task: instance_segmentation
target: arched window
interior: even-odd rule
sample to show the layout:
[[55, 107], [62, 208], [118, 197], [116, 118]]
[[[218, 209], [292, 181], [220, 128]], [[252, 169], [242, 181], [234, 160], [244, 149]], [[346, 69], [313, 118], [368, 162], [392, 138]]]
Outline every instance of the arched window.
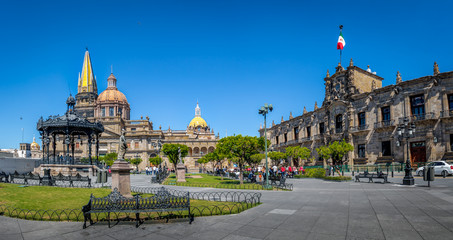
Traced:
[[337, 115], [335, 119], [336, 119], [335, 123], [336, 125], [335, 124], [336, 128], [336, 132], [338, 133], [343, 131], [342, 126], [343, 128], [343, 119], [342, 114], [338, 114], [340, 115]]

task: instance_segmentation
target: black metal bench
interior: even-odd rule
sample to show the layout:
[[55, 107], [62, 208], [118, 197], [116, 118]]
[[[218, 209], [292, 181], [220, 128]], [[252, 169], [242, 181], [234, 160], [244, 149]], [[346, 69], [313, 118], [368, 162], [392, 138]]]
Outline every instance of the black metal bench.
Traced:
[[367, 182], [374, 182], [373, 179], [381, 179], [385, 180], [381, 183], [388, 183], [388, 175], [383, 173], [382, 174], [382, 170], [381, 172], [375, 173], [367, 173], [369, 172], [360, 173], [355, 176], [355, 180], [356, 182], [360, 182], [360, 178], [366, 178], [370, 181]]
[[120, 194], [116, 187], [108, 196], [101, 198], [96, 198], [91, 194], [90, 199], [87, 205], [83, 206], [82, 211], [84, 215], [84, 223], [83, 227], [85, 230], [87, 220], [90, 220], [90, 225], [94, 224], [91, 218], [91, 213], [97, 214], [100, 213], [107, 213], [108, 223], [110, 228], [110, 213], [114, 212], [135, 213], [136, 221], [136, 228], [141, 223], [139, 215], [142, 212], [160, 212], [183, 211], [187, 210], [190, 224], [194, 221], [194, 217], [190, 210], [190, 203], [189, 192], [178, 195], [174, 191], [170, 192], [162, 186], [152, 197], [142, 198], [141, 196], [137, 195], [131, 198], [126, 198]]
[[251, 178], [249, 177], [250, 175], [251, 174], [243, 173], [243, 179], [244, 179], [248, 182], [252, 183], [256, 183], [256, 177], [254, 174]]
[[34, 180], [38, 181], [39, 184], [42, 184], [42, 178], [38, 175], [40, 174], [34, 174], [30, 172], [25, 174], [19, 174], [16, 170], [11, 176], [11, 183], [14, 183], [15, 179], [22, 179], [24, 183], [24, 184], [28, 184], [29, 179], [30, 180]]
[[269, 180], [272, 182], [269, 184], [274, 185], [278, 185], [277, 182], [278, 181], [280, 181], [280, 178], [277, 176], [273, 174], [272, 174], [270, 175], [269, 176]]
[[0, 182], [3, 182], [8, 183], [9, 181], [9, 174], [4, 173], [6, 172], [1, 172], [0, 175]]
[[80, 183], [86, 182], [89, 188], [90, 186], [91, 188], [91, 178], [90, 180], [89, 176], [82, 176], [78, 173], [74, 176], [68, 175], [70, 176], [64, 176], [61, 172], [57, 175], [52, 177], [52, 180], [54, 184], [59, 185], [55, 183], [58, 181], [65, 182], [69, 182], [69, 186], [72, 187], [74, 186], [74, 182], [82, 182]]

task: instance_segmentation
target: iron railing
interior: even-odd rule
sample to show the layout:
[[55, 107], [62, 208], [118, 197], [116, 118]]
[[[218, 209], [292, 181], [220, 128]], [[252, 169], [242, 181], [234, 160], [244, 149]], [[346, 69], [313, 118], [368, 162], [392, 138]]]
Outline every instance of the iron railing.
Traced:
[[[209, 205], [210, 204], [194, 206], [192, 203], [190, 209], [192, 215], [199, 216], [207, 216], [231, 214], [239, 213], [260, 204], [261, 193], [243, 192], [189, 192], [190, 199], [197, 200], [203, 200], [218, 203]], [[80, 222], [84, 220], [82, 208], [76, 209], [25, 209], [7, 205], [0, 205], [0, 215], [10, 217], [30, 220], [47, 221], [75, 221]], [[140, 213], [139, 218], [144, 221], [147, 220], [157, 220], [173, 218], [178, 218], [187, 217], [188, 211], [175, 211], [173, 212], [166, 212]], [[109, 219], [122, 220], [128, 220], [136, 218], [135, 214], [119, 213], [112, 212]], [[138, 187], [131, 187], [132, 192], [144, 194], [154, 194], [154, 188]], [[108, 213], [92, 214], [92, 221], [108, 221]], [[166, 190], [173, 191], [171, 188]]]

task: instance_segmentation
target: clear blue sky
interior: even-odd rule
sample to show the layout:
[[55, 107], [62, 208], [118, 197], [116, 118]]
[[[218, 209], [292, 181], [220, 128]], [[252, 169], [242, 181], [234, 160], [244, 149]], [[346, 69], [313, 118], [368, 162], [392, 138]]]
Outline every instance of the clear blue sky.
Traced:
[[366, 69], [367, 64], [384, 79], [383, 85], [394, 84], [396, 71], [400, 71], [404, 81], [432, 74], [433, 61], [437, 61], [441, 72], [453, 70], [453, 18], [451, 1], [262, 1], [166, 1], [1, 1], [0, 6], [0, 77], [0, 148], [17, 148], [24, 127], [25, 142], [31, 142], [33, 135], [40, 136], [35, 129], [38, 117], [64, 113], [69, 92], [77, 94], [77, 75], [81, 71], [85, 46], [89, 48], [100, 94], [105, 89], [111, 65], [118, 80], [118, 87], [126, 96], [131, 106], [131, 119], [139, 119], [141, 115], [150, 117], [156, 130], [161, 124], [164, 129], [185, 129], [194, 114], [194, 108], [198, 98], [202, 112], [202, 116], [221, 137], [234, 134], [257, 135], [262, 118], [256, 111], [265, 103], [272, 103], [276, 109], [269, 116], [269, 123], [274, 119], [278, 124], [283, 116], [288, 119], [290, 111], [296, 116], [301, 114], [305, 105], [310, 112], [316, 100], [320, 106], [324, 97], [324, 79], [327, 68], [332, 73], [339, 60], [336, 44], [339, 33], [338, 25], [344, 25], [343, 34], [347, 44], [343, 52], [344, 66], [353, 58], [356, 66]]

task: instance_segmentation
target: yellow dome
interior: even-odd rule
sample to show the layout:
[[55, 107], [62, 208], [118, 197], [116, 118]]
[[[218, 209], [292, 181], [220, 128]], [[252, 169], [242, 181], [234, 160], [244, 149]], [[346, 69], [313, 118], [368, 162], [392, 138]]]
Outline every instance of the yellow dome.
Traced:
[[34, 136], [33, 141], [31, 144], [31, 149], [34, 150], [39, 150], [40, 148], [39, 144], [37, 142], [36, 144], [35, 138]]
[[98, 102], [120, 102], [127, 103], [127, 100], [124, 94], [116, 89], [105, 89], [98, 97]]
[[202, 118], [197, 116], [198, 117], [194, 117], [189, 124], [190, 127], [195, 127], [193, 128], [200, 127], [207, 127], [207, 125], [206, 121]]

